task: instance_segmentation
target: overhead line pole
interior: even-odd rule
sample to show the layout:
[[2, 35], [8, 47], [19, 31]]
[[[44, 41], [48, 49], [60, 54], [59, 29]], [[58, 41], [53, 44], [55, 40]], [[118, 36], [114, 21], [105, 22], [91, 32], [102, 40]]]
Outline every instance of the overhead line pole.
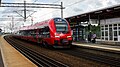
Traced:
[[24, 23], [26, 20], [26, 1], [24, 1]]
[[61, 18], [63, 18], [63, 2], [61, 2]]

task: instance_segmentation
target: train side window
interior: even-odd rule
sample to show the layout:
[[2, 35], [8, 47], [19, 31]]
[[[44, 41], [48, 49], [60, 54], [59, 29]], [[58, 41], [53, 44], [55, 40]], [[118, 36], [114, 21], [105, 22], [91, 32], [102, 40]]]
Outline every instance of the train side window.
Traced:
[[48, 26], [46, 28], [46, 37], [49, 38], [50, 36], [50, 30]]
[[29, 35], [35, 37], [36, 33], [35, 35], [35, 30], [31, 30], [29, 33], [31, 34]]
[[42, 37], [43, 33], [43, 29], [40, 29], [39, 32], [39, 36]]
[[39, 29], [39, 37], [42, 37], [42, 29]]
[[33, 37], [36, 37], [38, 34], [36, 28], [34, 31]]
[[29, 30], [27, 32], [29, 37], [30, 35], [31, 37], [31, 30]]
[[44, 27], [43, 30], [44, 30], [43, 33], [43, 37], [45, 37], [49, 38], [50, 36], [50, 31], [49, 33], [50, 30], [48, 26], [46, 27]]
[[48, 31], [49, 33], [49, 27], [48, 26], [45, 28], [47, 33]]

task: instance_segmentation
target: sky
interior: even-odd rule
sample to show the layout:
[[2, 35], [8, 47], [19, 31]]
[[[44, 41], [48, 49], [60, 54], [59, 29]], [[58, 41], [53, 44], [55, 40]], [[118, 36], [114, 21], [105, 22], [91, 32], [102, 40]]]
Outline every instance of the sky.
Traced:
[[[20, 21], [15, 21], [16, 19], [20, 20], [18, 19], [24, 19], [20, 16], [21, 14], [22, 16], [23, 14], [23, 8], [16, 8], [8, 7], [10, 8], [6, 7], [0, 7], [0, 18], [7, 18], [10, 20], [6, 21], [1, 21], [0, 24], [0, 28], [2, 24], [4, 26], [5, 26], [9, 28], [10, 25], [12, 21], [11, 21], [13, 17], [14, 19], [14, 23], [15, 27], [19, 27], [25, 25], [23, 26], [29, 25], [33, 22], [31, 20], [32, 18], [34, 23], [49, 19], [54, 17], [61, 17], [60, 14], [61, 16], [61, 12], [60, 9], [56, 9], [40, 8], [28, 8], [26, 9], [30, 11], [27, 11], [27, 16], [28, 16], [32, 13], [33, 13], [30, 17], [28, 17], [26, 22]], [[92, 11], [108, 7], [116, 5], [120, 5], [120, 0], [24, 0], [28, 3], [33, 3], [48, 4], [61, 4], [62, 1], [63, 3], [63, 7], [65, 7], [65, 9], [63, 11], [63, 16], [64, 18], [77, 15], [80, 14], [86, 13]], [[25, 1], [23, 0], [2, 0], [2, 3], [18, 3], [18, 2], [22, 3]], [[36, 11], [34, 14], [32, 11]], [[19, 12], [17, 13], [15, 12], [15, 11]], [[19, 13], [20, 14], [20, 15], [19, 15], [17, 14]]]

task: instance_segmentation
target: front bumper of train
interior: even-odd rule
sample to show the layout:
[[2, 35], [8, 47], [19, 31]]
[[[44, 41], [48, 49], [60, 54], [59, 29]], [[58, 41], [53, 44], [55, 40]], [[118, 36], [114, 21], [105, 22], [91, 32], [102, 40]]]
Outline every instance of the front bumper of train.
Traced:
[[58, 45], [61, 46], [65, 46], [63, 45], [67, 46], [65, 45], [71, 45], [72, 44], [72, 40], [62, 39], [58, 40], [54, 40], [54, 43], [57, 47]]

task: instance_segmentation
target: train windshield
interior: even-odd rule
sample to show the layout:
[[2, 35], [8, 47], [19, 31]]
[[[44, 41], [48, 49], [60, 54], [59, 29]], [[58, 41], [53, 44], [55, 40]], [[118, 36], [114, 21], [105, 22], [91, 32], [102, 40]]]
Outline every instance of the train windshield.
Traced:
[[63, 32], [61, 33], [67, 33], [68, 31], [68, 26], [67, 22], [63, 19], [59, 18], [55, 18], [54, 20], [56, 28], [56, 32], [59, 33]]

